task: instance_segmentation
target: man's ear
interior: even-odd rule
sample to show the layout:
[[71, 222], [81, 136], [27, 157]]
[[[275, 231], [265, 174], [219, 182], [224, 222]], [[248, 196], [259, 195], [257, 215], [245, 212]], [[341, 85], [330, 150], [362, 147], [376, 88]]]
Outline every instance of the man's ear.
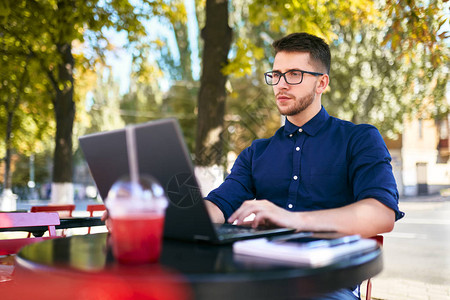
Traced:
[[318, 81], [318, 83], [316, 87], [316, 92], [317, 94], [321, 94], [325, 91], [329, 84], [329, 78], [328, 74], [323, 74], [325, 75], [321, 75]]

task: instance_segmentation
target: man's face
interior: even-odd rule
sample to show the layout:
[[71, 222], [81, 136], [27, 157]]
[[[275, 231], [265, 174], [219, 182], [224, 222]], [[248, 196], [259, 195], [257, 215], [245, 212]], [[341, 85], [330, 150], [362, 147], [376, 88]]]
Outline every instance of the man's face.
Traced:
[[[303, 81], [297, 85], [289, 85], [282, 76], [278, 84], [273, 86], [273, 90], [276, 98], [276, 103], [280, 114], [288, 116], [293, 116], [298, 114], [310, 106], [316, 98], [316, 86], [318, 77], [305, 73], [303, 75]], [[305, 52], [280, 52], [276, 54], [273, 66], [273, 71], [278, 71], [282, 73], [295, 69], [316, 72], [321, 72], [310, 63], [310, 54]]]

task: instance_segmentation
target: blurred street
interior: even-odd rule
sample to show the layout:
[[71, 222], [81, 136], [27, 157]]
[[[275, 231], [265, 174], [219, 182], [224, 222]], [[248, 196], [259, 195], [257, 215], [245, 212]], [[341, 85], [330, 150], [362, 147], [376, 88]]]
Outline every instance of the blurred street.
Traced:
[[397, 222], [393, 232], [384, 235], [384, 271], [373, 279], [372, 299], [408, 299], [439, 299], [450, 299], [450, 197], [437, 196], [409, 197], [400, 200], [400, 208], [407, 214], [404, 218]]
[[[17, 210], [30, 210], [31, 206], [35, 206], [40, 205], [38, 206], [48, 205], [50, 202], [50, 200], [18, 200], [17, 203]], [[89, 199], [84, 199], [82, 200], [75, 200], [74, 204], [76, 205], [74, 215], [79, 215], [85, 213], [86, 213], [86, 208], [88, 204], [102, 204], [101, 200]]]

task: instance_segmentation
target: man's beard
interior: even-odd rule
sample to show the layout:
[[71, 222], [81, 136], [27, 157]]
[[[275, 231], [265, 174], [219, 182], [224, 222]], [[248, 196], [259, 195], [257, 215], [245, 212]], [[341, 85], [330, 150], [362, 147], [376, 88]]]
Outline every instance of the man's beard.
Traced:
[[[307, 108], [313, 103], [315, 94], [313, 90], [310, 94], [305, 96], [301, 98], [296, 98], [293, 106], [285, 107], [280, 107], [278, 104], [277, 107], [281, 115], [289, 116], [293, 116], [298, 114], [305, 110]], [[287, 95], [290, 96], [292, 95]]]

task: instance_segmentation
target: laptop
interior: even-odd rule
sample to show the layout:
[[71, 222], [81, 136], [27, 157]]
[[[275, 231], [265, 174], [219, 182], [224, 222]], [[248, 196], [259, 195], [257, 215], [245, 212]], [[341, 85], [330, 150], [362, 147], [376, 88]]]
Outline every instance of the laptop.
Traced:
[[[150, 175], [157, 179], [164, 189], [169, 201], [169, 205], [166, 212], [164, 231], [164, 237], [190, 241], [201, 241], [220, 244], [233, 242], [237, 240], [289, 233], [295, 231], [289, 228], [255, 229], [243, 226], [236, 226], [229, 224], [216, 224], [212, 223], [204, 203], [203, 197], [194, 172], [194, 168], [179, 125], [177, 119], [169, 118], [136, 125], [132, 125], [135, 133], [136, 152], [139, 173]], [[92, 176], [97, 186], [101, 198], [105, 200], [109, 190], [116, 180], [129, 174], [129, 168], [127, 150], [126, 128], [87, 135], [78, 138]]]

